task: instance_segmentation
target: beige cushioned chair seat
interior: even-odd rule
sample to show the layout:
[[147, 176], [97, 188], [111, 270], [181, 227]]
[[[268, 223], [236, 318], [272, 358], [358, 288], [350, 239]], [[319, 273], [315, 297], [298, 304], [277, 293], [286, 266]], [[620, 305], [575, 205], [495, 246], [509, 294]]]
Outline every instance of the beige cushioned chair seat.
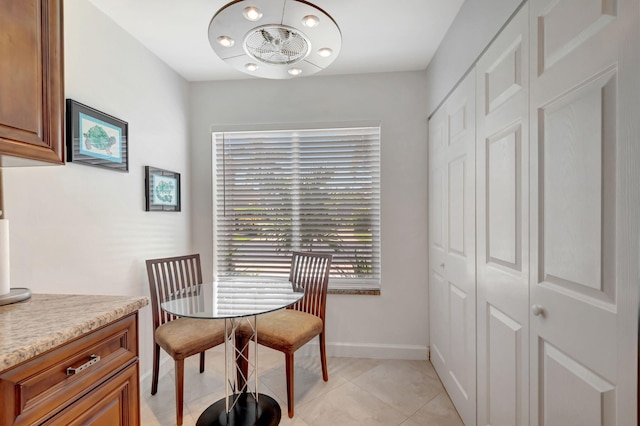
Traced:
[[155, 331], [156, 342], [173, 358], [177, 360], [182, 359], [197, 353], [204, 351], [213, 346], [224, 342], [225, 331], [224, 320], [218, 320], [197, 319], [189, 318], [177, 318], [158, 327]]
[[303, 345], [322, 332], [323, 326], [322, 320], [318, 316], [295, 310], [286, 309], [257, 316], [258, 339], [259, 343], [269, 347], [292, 352], [296, 350]]

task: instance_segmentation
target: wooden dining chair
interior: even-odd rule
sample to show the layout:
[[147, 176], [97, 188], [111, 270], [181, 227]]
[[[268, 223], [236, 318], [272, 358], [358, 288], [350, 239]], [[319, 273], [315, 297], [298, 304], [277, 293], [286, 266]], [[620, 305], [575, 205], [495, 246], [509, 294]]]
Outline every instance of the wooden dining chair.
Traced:
[[[293, 252], [289, 280], [294, 288], [302, 287], [304, 291], [304, 297], [295, 304], [286, 309], [257, 316], [257, 343], [264, 346], [283, 352], [285, 356], [288, 414], [290, 418], [294, 416], [294, 352], [315, 337], [319, 337], [321, 363], [324, 381], [328, 381], [328, 372], [326, 359], [325, 338], [325, 317], [326, 299], [332, 255], [328, 254], [318, 254], [307, 252]], [[248, 340], [252, 334], [252, 330], [244, 324], [239, 331], [240, 338], [238, 342], [240, 348], [244, 348], [242, 357], [238, 358], [238, 365], [242, 373], [239, 377], [240, 383], [247, 376]]]
[[175, 294], [185, 295], [192, 292], [195, 296], [199, 289], [197, 285], [202, 283], [201, 267], [199, 254], [146, 260], [146, 264], [150, 289], [153, 324], [154, 351], [151, 394], [157, 394], [160, 354], [160, 347], [174, 359], [175, 367], [176, 421], [178, 426], [182, 425], [183, 409], [184, 360], [193, 355], [200, 353], [200, 373], [204, 372], [205, 356], [205, 351], [224, 342], [225, 336], [224, 321], [187, 318], [178, 318], [165, 312], [161, 308], [161, 303], [170, 299]]

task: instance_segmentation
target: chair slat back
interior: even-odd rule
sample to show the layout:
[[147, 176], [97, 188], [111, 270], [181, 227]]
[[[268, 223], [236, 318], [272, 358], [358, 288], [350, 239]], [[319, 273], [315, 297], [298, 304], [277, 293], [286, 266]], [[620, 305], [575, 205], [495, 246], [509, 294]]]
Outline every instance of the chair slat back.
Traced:
[[289, 280], [294, 287], [300, 287], [304, 288], [305, 293], [303, 298], [295, 304], [289, 308], [294, 309], [318, 316], [324, 321], [325, 315], [326, 300], [332, 255], [330, 254], [320, 254], [308, 252], [292, 252], [292, 259]]
[[197, 285], [202, 283], [202, 278], [200, 258], [199, 253], [190, 255], [146, 260], [146, 264], [150, 289], [151, 303], [152, 313], [154, 325], [154, 330], [159, 326], [176, 318], [175, 316], [167, 313], [162, 310], [160, 306], [164, 301], [169, 300], [179, 295], [197, 294], [199, 288]]

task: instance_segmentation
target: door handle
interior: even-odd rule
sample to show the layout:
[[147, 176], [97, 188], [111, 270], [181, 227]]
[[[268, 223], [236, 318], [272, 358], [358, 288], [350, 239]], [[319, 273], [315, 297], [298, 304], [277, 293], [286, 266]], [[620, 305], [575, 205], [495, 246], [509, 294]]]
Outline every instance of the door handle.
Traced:
[[531, 306], [531, 311], [534, 316], [540, 316], [544, 317], [545, 315], [545, 311], [543, 307], [539, 305], [535, 304]]

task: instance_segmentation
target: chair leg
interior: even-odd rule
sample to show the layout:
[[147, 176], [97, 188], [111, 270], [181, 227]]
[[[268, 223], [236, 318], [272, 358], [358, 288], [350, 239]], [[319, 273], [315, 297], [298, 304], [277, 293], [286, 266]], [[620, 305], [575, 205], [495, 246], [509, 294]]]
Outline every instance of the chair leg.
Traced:
[[238, 334], [236, 334], [236, 339], [235, 343], [237, 352], [236, 353], [236, 383], [238, 392], [239, 391], [245, 388], [248, 371], [249, 343], [249, 340]]
[[204, 351], [200, 353], [200, 373], [203, 373], [205, 369], [205, 351]]
[[160, 349], [159, 345], [154, 343], [153, 363], [152, 372], [152, 378], [151, 395], [156, 395], [158, 386], [159, 366], [160, 354]]
[[184, 360], [175, 360], [175, 380], [176, 386], [175, 390], [176, 396], [176, 420], [177, 426], [181, 426], [183, 422], [183, 403], [184, 368]]
[[320, 333], [319, 337], [320, 343], [320, 352], [321, 362], [322, 366], [323, 378], [325, 382], [328, 381], [328, 373], [326, 355], [326, 351], [325, 338], [324, 333]]
[[291, 419], [294, 415], [294, 353], [285, 353], [286, 369], [287, 393], [288, 415]]

